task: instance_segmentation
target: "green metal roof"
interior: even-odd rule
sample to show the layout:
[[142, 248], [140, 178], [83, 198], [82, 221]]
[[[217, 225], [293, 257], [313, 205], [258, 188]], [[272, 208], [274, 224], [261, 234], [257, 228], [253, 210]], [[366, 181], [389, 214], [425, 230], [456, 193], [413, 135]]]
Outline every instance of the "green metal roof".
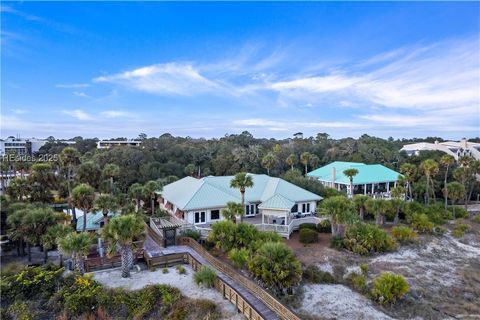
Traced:
[[349, 184], [349, 178], [343, 174], [343, 170], [354, 168], [358, 170], [358, 174], [353, 177], [353, 184], [355, 185], [377, 183], [390, 182], [397, 181], [401, 174], [380, 164], [368, 164], [352, 162], [346, 162], [336, 161], [325, 166], [319, 168], [308, 173], [307, 176], [319, 179], [323, 181], [332, 182], [333, 180], [333, 168], [335, 168], [335, 183], [345, 184]]
[[260, 209], [278, 209], [291, 211], [289, 210], [294, 206], [295, 202], [288, 199], [279, 194], [277, 194], [262, 202], [259, 206]]
[[[170, 202], [174, 204], [181, 210], [191, 210], [223, 207], [230, 201], [241, 203], [241, 196], [239, 190], [234, 188], [230, 188], [230, 182], [234, 176], [209, 176], [201, 179], [197, 179], [192, 177], [186, 177], [163, 187], [161, 195]], [[252, 177], [254, 186], [245, 190], [245, 203], [261, 203], [278, 194], [289, 200], [294, 202], [307, 201], [318, 201], [322, 199], [321, 197], [308, 191], [279, 178], [275, 178], [262, 174], [248, 174]]]
[[[101, 211], [93, 213], [88, 213], [87, 215], [87, 219], [86, 230], [89, 231], [95, 231], [100, 229], [100, 222], [103, 221], [103, 214]], [[80, 216], [77, 215], [77, 221], [76, 230], [79, 231], [83, 231], [84, 220], [83, 219], [83, 214]], [[108, 215], [109, 217], [116, 216], [119, 214], [110, 212]]]

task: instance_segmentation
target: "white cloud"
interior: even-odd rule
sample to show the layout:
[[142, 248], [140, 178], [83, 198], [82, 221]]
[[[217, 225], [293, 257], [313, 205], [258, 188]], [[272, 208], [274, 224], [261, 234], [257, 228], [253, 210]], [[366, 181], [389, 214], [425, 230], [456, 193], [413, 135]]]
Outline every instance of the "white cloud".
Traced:
[[88, 83], [74, 83], [72, 84], [56, 84], [55, 87], [60, 88], [86, 88], [92, 86]]
[[86, 98], [90, 98], [90, 96], [83, 92], [79, 91], [73, 91], [72, 94], [79, 97]]
[[84, 121], [89, 120], [93, 120], [94, 118], [89, 114], [84, 111], [79, 109], [74, 109], [76, 110], [63, 110], [62, 113], [73, 117], [77, 119], [78, 120]]
[[252, 118], [250, 119], [246, 119], [234, 120], [233, 123], [234, 125], [239, 126], [255, 128], [265, 128], [271, 131], [286, 131], [299, 130], [299, 128], [317, 129], [334, 128], [346, 128], [355, 129], [366, 128], [366, 126], [357, 122], [344, 121], [281, 121], [271, 120], [260, 118]]
[[133, 115], [133, 114], [129, 112], [112, 110], [109, 110], [105, 111], [99, 112], [101, 113], [99, 114], [107, 118], [115, 118], [128, 117], [132, 117]]
[[10, 111], [15, 114], [25, 114], [27, 111], [23, 109], [15, 108], [11, 108]]
[[92, 80], [96, 82], [113, 83], [122, 85], [130, 89], [151, 93], [158, 94], [183, 95], [188, 96], [214, 90], [221, 89], [219, 85], [203, 76], [193, 65], [182, 63], [167, 63], [163, 64], [157, 64], [136, 69], [116, 74], [98, 77]]

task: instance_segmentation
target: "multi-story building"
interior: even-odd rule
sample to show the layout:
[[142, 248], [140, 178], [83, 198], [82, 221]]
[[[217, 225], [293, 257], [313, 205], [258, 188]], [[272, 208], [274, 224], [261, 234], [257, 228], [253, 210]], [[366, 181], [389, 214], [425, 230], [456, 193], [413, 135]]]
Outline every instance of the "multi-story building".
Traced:
[[139, 146], [141, 145], [141, 141], [137, 140], [101, 140], [97, 142], [97, 148], [100, 149], [107, 149], [118, 146]]

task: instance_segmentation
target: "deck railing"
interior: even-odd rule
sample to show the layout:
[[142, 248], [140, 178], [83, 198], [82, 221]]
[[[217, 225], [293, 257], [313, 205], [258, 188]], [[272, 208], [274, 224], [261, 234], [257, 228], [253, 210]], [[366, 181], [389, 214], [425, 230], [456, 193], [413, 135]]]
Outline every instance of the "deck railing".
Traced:
[[216, 269], [228, 276], [244, 287], [265, 304], [282, 319], [289, 320], [300, 320], [300, 318], [292, 311], [281, 303], [274, 297], [256, 283], [244, 276], [228, 265], [220, 261], [214, 257], [197, 242], [194, 239], [186, 237], [179, 238], [179, 244], [188, 245], [193, 249], [212, 265]]

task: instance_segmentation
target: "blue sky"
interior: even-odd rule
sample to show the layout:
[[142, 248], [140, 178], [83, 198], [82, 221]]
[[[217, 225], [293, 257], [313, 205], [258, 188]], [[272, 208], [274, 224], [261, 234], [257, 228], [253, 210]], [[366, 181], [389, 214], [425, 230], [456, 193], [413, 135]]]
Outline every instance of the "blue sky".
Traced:
[[218, 137], [247, 130], [259, 137], [289, 137], [300, 130], [309, 136], [324, 131], [335, 137], [358, 136], [364, 133], [384, 137], [440, 136], [453, 139], [480, 136], [480, 3], [418, 2], [373, 2], [235, 3], [81, 2], [1, 2], [1, 137], [12, 135], [68, 138], [78, 135], [103, 138], [122, 136], [132, 138], [142, 132], [155, 137], [167, 131], [175, 135], [198, 137]]

